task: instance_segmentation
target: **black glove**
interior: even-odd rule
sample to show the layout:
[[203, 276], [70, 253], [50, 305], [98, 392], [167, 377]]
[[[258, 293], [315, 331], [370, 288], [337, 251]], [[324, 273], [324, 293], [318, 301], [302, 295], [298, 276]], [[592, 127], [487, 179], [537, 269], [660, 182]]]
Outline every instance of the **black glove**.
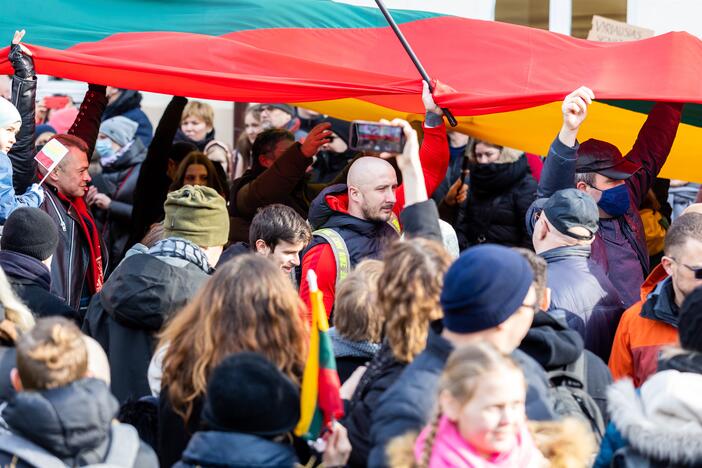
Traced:
[[19, 44], [12, 44], [10, 50], [8, 57], [12, 65], [15, 72], [15, 75], [22, 79], [31, 79], [35, 77], [35, 72], [33, 58], [23, 52]]

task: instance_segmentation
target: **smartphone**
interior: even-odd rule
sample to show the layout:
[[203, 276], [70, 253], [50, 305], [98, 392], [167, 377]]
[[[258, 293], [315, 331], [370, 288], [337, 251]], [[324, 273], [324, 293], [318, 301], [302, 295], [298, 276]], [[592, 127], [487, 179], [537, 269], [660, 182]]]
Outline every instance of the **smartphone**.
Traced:
[[380, 153], [384, 152], [395, 153], [402, 153], [404, 147], [405, 141], [404, 135], [402, 127], [393, 126], [376, 122], [362, 121], [358, 120], [351, 123], [349, 141], [349, 147], [353, 150], [371, 153]]
[[48, 96], [44, 98], [44, 106], [48, 109], [63, 109], [68, 105], [70, 101], [68, 96]]

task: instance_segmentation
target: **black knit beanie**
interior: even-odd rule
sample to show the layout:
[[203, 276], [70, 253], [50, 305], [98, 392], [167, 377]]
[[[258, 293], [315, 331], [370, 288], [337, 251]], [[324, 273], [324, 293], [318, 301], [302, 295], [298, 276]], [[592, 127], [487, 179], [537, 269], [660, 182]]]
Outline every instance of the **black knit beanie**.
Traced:
[[12, 212], [4, 225], [0, 242], [0, 248], [4, 250], [18, 252], [35, 258], [42, 261], [50, 257], [55, 251], [58, 241], [58, 230], [56, 225], [49, 215], [37, 208], [22, 207]]
[[287, 433], [294, 428], [300, 418], [300, 398], [299, 391], [292, 381], [287, 377], [261, 354], [250, 352], [243, 352], [228, 356], [214, 369], [208, 383], [206, 400], [202, 413], [202, 420], [209, 429], [228, 432], [237, 432], [265, 437], [271, 437]]
[[686, 297], [681, 309], [678, 327], [680, 343], [683, 348], [690, 351], [702, 352], [702, 287], [699, 287]]

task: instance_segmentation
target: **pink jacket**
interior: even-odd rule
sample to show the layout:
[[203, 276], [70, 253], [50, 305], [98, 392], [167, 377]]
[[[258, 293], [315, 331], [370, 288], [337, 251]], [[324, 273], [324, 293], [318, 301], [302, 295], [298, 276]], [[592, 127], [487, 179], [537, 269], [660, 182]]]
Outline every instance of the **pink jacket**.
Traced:
[[[456, 468], [460, 467], [483, 468], [534, 468], [547, 466], [546, 460], [536, 447], [526, 426], [519, 435], [518, 444], [508, 453], [501, 453], [485, 458], [476, 452], [460, 435], [456, 425], [444, 416], [440, 419], [431, 454], [429, 468]], [[415, 456], [418, 461], [422, 458], [424, 442], [428, 434], [430, 427], [426, 427], [419, 436], [415, 445]]]

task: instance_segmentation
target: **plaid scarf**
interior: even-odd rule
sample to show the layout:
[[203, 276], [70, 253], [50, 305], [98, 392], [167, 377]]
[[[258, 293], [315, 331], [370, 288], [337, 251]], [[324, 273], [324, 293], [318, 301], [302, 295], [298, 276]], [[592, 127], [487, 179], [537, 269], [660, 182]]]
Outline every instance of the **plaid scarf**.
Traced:
[[177, 237], [170, 237], [157, 242], [147, 253], [156, 256], [177, 258], [185, 260], [195, 265], [207, 274], [211, 274], [215, 271], [210, 266], [205, 253], [202, 249], [193, 243], [185, 239]]

